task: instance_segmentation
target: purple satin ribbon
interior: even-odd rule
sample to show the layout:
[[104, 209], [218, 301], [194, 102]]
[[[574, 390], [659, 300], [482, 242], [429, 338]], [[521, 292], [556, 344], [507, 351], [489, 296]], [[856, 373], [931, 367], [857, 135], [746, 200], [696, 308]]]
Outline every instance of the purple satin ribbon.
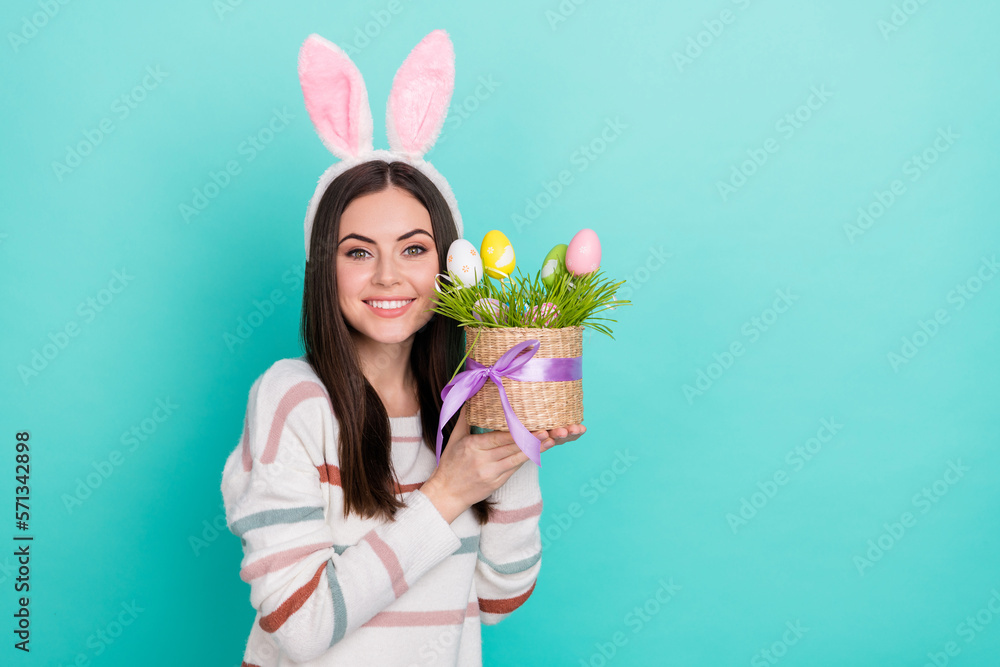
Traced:
[[491, 366], [487, 367], [471, 358], [466, 359], [466, 370], [457, 374], [441, 391], [442, 405], [436, 442], [436, 457], [439, 464], [442, 449], [443, 427], [453, 415], [459, 411], [464, 403], [478, 392], [489, 379], [497, 385], [507, 425], [517, 445], [535, 464], [540, 466], [540, 440], [524, 427], [510, 406], [501, 378], [506, 377], [519, 381], [570, 381], [582, 379], [582, 357], [566, 358], [532, 359], [541, 342], [536, 339], [530, 339], [514, 345]]

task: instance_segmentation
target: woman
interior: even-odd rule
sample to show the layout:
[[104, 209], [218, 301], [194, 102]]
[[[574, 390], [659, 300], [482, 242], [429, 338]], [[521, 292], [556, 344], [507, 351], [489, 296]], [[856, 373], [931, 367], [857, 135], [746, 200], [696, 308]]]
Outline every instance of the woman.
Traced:
[[[256, 380], [251, 391], [241, 443], [226, 460], [222, 486], [229, 526], [245, 546], [241, 577], [251, 585], [251, 602], [258, 611], [244, 655], [244, 665], [481, 665], [480, 623], [496, 624], [522, 604], [533, 590], [541, 563], [540, 516], [542, 504], [537, 470], [505, 431], [471, 434], [463, 410], [446, 425], [440, 463], [435, 466], [435, 442], [443, 388], [463, 355], [462, 333], [454, 321], [430, 312], [436, 274], [446, 271], [446, 251], [458, 234], [448, 203], [428, 177], [406, 162], [373, 160], [349, 168], [332, 181], [319, 201], [309, 243], [302, 319], [303, 357], [278, 361]], [[542, 441], [541, 451], [577, 438], [586, 430], [581, 424], [533, 433]]]

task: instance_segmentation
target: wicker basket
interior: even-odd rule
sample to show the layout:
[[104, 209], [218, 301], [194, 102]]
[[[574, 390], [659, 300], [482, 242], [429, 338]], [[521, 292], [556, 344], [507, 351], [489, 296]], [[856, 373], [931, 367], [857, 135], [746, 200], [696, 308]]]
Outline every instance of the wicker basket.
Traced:
[[[583, 423], [583, 403], [582, 380], [539, 382], [523, 382], [504, 377], [502, 381], [509, 403], [523, 425], [530, 431], [542, 430]], [[532, 358], [570, 358], [582, 356], [582, 326], [559, 328], [502, 328], [494, 327], [474, 328], [466, 327], [466, 353], [476, 340], [475, 349], [469, 357], [486, 366], [494, 364], [499, 357], [515, 345], [526, 340], [537, 339], [540, 343]], [[493, 430], [508, 431], [498, 387], [489, 379], [484, 386], [468, 401], [467, 419], [470, 426]]]

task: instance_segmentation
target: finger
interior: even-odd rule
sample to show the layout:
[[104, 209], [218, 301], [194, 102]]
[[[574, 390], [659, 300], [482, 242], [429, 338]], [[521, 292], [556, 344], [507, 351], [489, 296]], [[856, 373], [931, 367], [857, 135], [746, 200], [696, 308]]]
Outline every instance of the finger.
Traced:
[[583, 433], [571, 433], [563, 438], [556, 438], [556, 444], [564, 444], [568, 442], [574, 441], [581, 437]]
[[512, 468], [515, 469], [525, 462], [530, 460], [519, 448], [517, 451], [504, 458], [499, 461], [503, 465], [509, 470]]
[[506, 446], [507, 445], [514, 442], [513, 436], [507, 431], [491, 431], [483, 435], [482, 444], [483, 442], [482, 449], [488, 450]]
[[501, 445], [490, 450], [491, 460], [495, 462], [504, 460], [514, 454], [521, 452], [520, 448], [516, 443], [512, 442], [512, 443]]

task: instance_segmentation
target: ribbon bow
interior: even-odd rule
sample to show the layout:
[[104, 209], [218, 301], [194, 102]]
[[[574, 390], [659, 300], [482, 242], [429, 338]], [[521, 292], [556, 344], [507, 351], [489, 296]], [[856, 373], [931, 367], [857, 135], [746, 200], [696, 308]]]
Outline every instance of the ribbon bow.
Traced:
[[[441, 395], [443, 403], [441, 409], [436, 444], [436, 457], [439, 464], [442, 449], [443, 427], [465, 402], [479, 391], [487, 380], [491, 380], [497, 385], [507, 425], [517, 445], [535, 464], [540, 466], [540, 440], [524, 427], [511, 407], [501, 380], [502, 376], [518, 379], [518, 372], [531, 358], [537, 350], [540, 343], [536, 338], [517, 343], [501, 356], [493, 365], [486, 367], [470, 358], [466, 362], [467, 370], [458, 373], [443, 389]], [[525, 349], [527, 353], [519, 356]]]

